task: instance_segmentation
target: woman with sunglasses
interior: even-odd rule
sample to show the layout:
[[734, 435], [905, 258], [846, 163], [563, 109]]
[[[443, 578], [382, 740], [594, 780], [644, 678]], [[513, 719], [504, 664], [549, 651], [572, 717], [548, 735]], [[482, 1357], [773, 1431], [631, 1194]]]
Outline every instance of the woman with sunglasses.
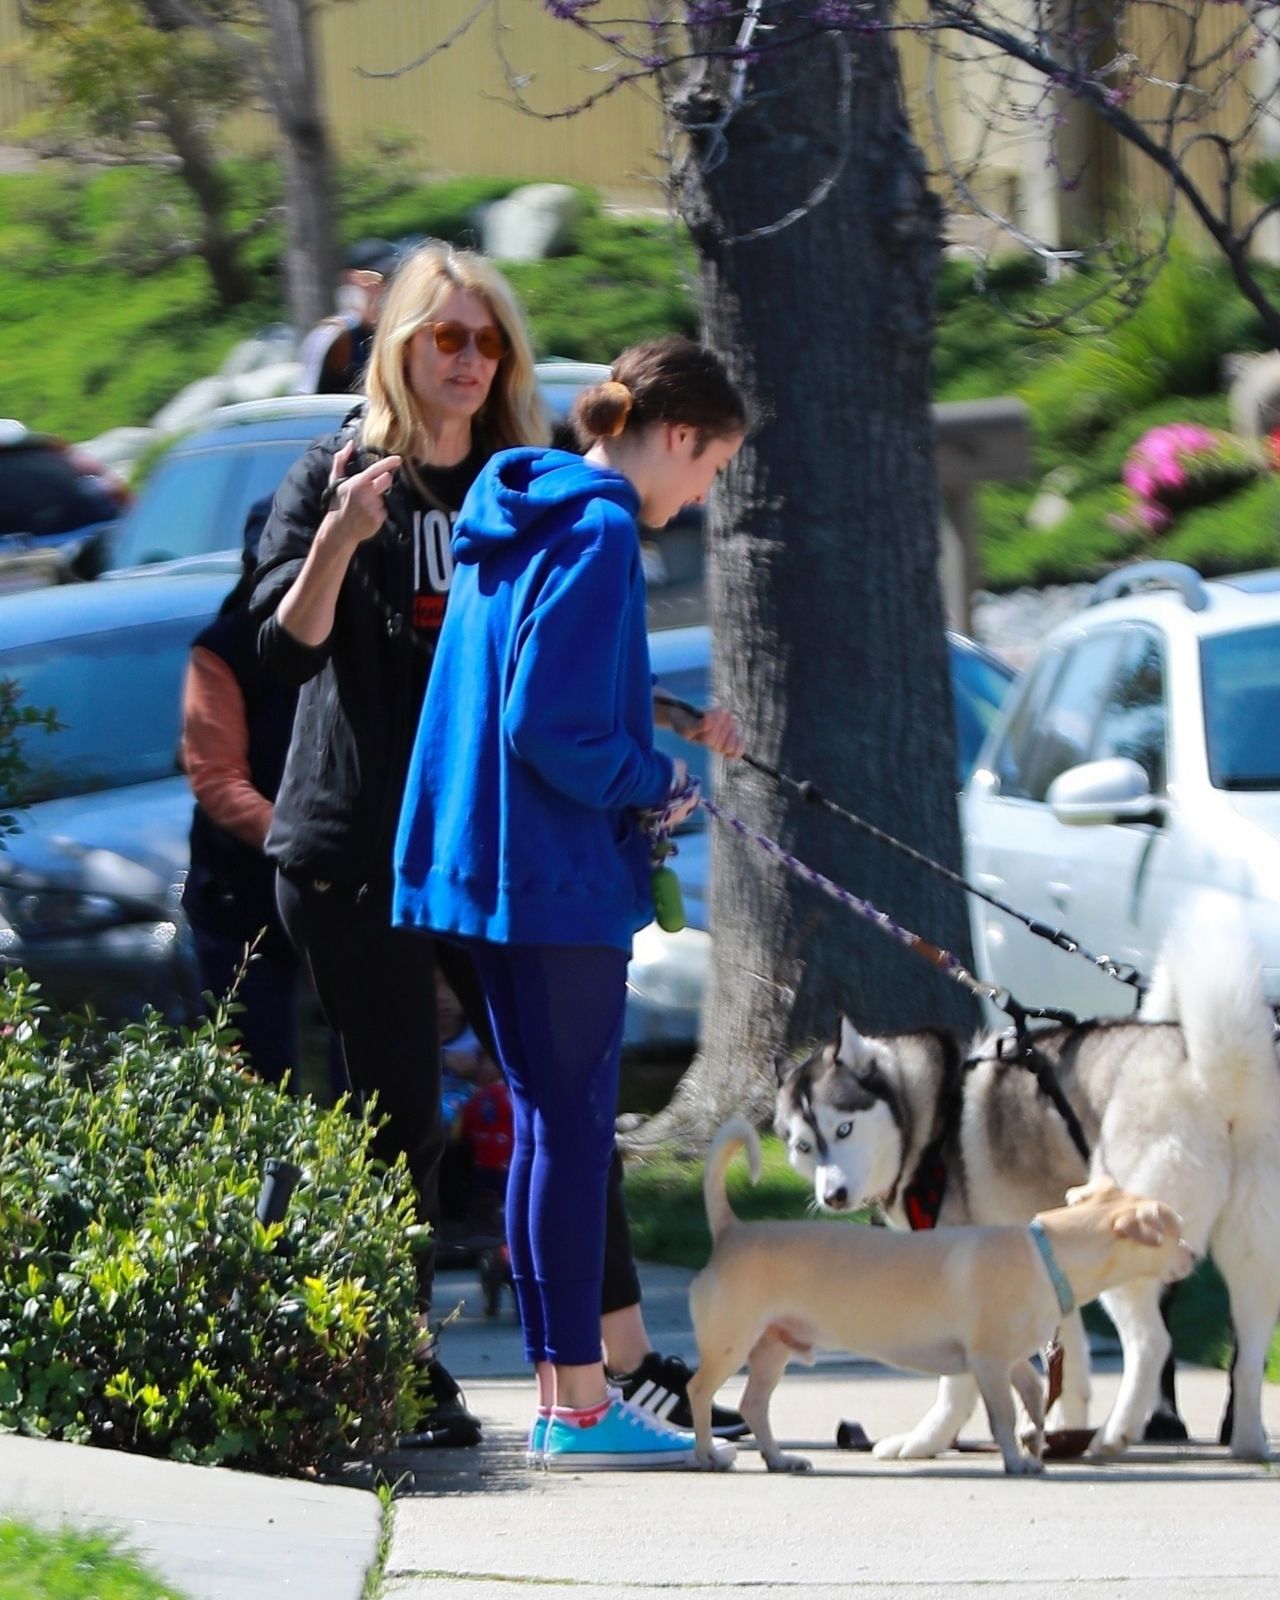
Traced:
[[[262, 621], [258, 649], [279, 678], [300, 687], [297, 716], [265, 849], [278, 868], [277, 896], [285, 927], [310, 963], [325, 1015], [340, 1039], [356, 1101], [377, 1095], [376, 1154], [389, 1161], [404, 1153], [424, 1222], [437, 1219], [439, 1162], [443, 1147], [433, 955], [472, 1016], [484, 1013], [468, 963], [390, 925], [391, 851], [404, 777], [451, 582], [451, 524], [472, 481], [494, 450], [544, 442], [549, 430], [537, 389], [531, 345], [508, 283], [485, 259], [432, 242], [404, 259], [386, 293], [367, 370], [367, 404], [334, 436], [319, 441], [294, 465], [278, 492], [261, 544], [253, 608]], [[481, 1433], [452, 1379], [427, 1346], [428, 1412], [405, 1444], [468, 1445]], [[431, 1304], [435, 1247], [418, 1255], [419, 1296], [424, 1318]]]
[[453, 590], [410, 766], [396, 846], [395, 918], [464, 943], [481, 978], [499, 1057], [514, 1099], [515, 1141], [507, 1194], [507, 1235], [527, 1357], [537, 1370], [539, 1411], [530, 1437], [530, 1459], [559, 1470], [693, 1465], [693, 1438], [606, 1384], [599, 1317], [628, 960], [634, 931], [653, 919], [649, 844], [637, 812], [663, 807], [672, 826], [693, 806], [683, 766], [656, 749], [638, 521], [661, 528], [685, 505], [700, 503], [743, 443], [747, 409], [716, 354], [683, 338], [637, 346], [616, 360], [610, 380], [580, 393], [572, 414], [586, 458], [555, 449], [515, 449], [494, 456], [473, 485], [455, 530]]

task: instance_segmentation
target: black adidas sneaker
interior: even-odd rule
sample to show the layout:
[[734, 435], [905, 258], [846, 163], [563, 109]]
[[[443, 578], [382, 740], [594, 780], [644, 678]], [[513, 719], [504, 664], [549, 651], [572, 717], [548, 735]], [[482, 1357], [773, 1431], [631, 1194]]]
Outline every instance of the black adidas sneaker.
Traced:
[[[663, 1356], [652, 1350], [632, 1373], [611, 1378], [611, 1382], [620, 1390], [624, 1399], [682, 1430], [692, 1430], [693, 1421], [687, 1395], [688, 1383], [693, 1374], [687, 1364], [677, 1356]], [[736, 1439], [751, 1431], [738, 1412], [718, 1405], [712, 1405], [712, 1434], [721, 1439]]]

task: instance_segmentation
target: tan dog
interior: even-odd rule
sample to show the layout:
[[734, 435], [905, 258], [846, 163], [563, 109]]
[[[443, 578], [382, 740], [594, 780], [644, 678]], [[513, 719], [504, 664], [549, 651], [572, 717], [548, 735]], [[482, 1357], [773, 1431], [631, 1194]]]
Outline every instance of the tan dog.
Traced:
[[[913, 1233], [834, 1222], [742, 1222], [731, 1212], [724, 1172], [737, 1149], [746, 1147], [753, 1180], [758, 1181], [761, 1157], [755, 1131], [740, 1117], [722, 1127], [708, 1152], [703, 1194], [714, 1244], [711, 1260], [690, 1286], [690, 1304], [700, 1363], [688, 1389], [701, 1465], [711, 1465], [711, 1399], [721, 1384], [747, 1360], [749, 1377], [741, 1408], [770, 1470], [808, 1470], [809, 1461], [782, 1453], [769, 1427], [769, 1400], [792, 1354], [811, 1360], [817, 1347], [848, 1350], [906, 1368], [941, 1374], [973, 1373], [1009, 1474], [1042, 1471], [1044, 1395], [1029, 1356], [1048, 1342], [1071, 1303], [1082, 1306], [1107, 1288], [1145, 1276], [1173, 1282], [1191, 1272], [1195, 1256], [1183, 1240], [1178, 1216], [1169, 1206], [1124, 1192], [1107, 1177], [1068, 1192], [1068, 1206], [1042, 1213], [1027, 1226], [972, 1226]], [[1018, 1445], [1013, 1385], [1030, 1414], [1029, 1455]]]

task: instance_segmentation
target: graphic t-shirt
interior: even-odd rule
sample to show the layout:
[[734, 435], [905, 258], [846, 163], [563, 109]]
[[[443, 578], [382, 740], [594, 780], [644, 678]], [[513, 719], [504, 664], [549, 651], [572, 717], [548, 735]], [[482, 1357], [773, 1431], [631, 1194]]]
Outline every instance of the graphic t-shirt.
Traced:
[[[478, 442], [464, 461], [448, 468], [416, 464], [416, 475], [432, 497], [428, 501], [416, 493], [412, 493], [412, 524], [410, 530], [412, 571], [411, 588], [411, 622], [415, 639], [426, 648], [419, 653], [425, 665], [429, 663], [443, 620], [454, 567], [451, 546], [451, 531], [467, 492], [491, 451]], [[425, 693], [425, 669], [418, 687]]]
[[411, 535], [413, 567], [413, 623], [416, 633], [437, 634], [443, 622], [445, 603], [453, 572], [451, 532], [464, 498], [490, 452], [478, 443], [465, 460], [453, 466], [443, 467], [415, 464], [416, 476], [429, 492], [430, 502], [415, 494]]

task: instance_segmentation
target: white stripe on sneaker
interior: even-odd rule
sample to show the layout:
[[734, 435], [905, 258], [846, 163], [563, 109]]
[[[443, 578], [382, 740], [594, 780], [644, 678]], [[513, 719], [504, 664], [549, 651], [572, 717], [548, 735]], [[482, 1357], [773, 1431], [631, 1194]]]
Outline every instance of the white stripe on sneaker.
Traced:
[[631, 1403], [665, 1420], [669, 1419], [671, 1413], [680, 1402], [681, 1396], [649, 1380], [645, 1380], [634, 1393], [627, 1397]]

